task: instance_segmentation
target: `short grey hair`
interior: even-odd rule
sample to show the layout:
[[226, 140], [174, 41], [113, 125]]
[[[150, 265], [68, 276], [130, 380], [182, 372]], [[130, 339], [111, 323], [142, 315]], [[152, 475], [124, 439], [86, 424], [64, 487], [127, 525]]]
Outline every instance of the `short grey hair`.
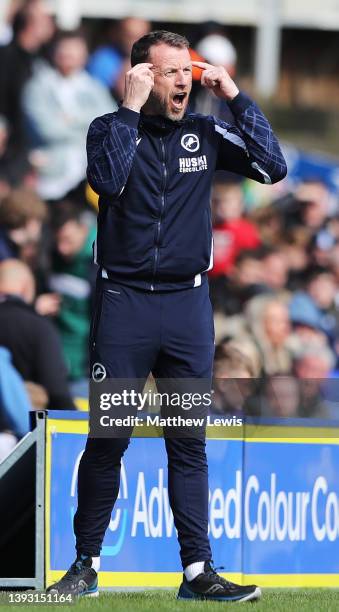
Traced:
[[140, 63], [148, 62], [149, 56], [149, 51], [151, 47], [160, 44], [165, 44], [172, 47], [181, 48], [179, 49], [189, 48], [189, 41], [182, 35], [164, 30], [156, 30], [145, 35], [135, 42], [133, 45], [131, 53], [131, 63], [132, 67]]
[[297, 363], [308, 357], [315, 357], [320, 358], [324, 363], [324, 361], [328, 364], [329, 370], [335, 367], [336, 360], [333, 352], [329, 346], [325, 344], [321, 345], [317, 343], [313, 343], [305, 345], [304, 343], [295, 353], [294, 360]]

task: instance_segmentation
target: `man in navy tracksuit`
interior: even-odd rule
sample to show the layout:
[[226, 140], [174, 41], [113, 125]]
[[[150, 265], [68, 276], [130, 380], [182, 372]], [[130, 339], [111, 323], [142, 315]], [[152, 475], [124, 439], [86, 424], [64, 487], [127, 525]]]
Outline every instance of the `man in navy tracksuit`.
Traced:
[[[208, 292], [207, 272], [212, 265], [212, 237], [210, 207], [210, 193], [214, 170], [229, 170], [269, 185], [280, 180], [286, 175], [286, 165], [275, 136], [267, 120], [252, 100], [240, 92], [224, 68], [191, 61], [186, 39], [176, 34], [161, 31], [148, 34], [134, 44], [131, 59], [132, 68], [126, 75], [124, 100], [118, 111], [95, 119], [89, 129], [87, 146], [88, 156], [88, 181], [100, 197], [95, 257], [99, 270], [96, 306], [91, 329], [91, 363], [93, 379], [114, 378], [145, 379], [151, 371], [156, 378], [211, 378], [214, 349], [213, 317]], [[257, 586], [239, 586], [225, 580], [213, 570], [208, 534], [208, 479], [204, 439], [195, 437], [180, 439], [166, 438], [169, 495], [179, 542], [184, 574], [178, 597], [230, 601], [246, 601], [261, 596]], [[74, 522], [77, 558], [63, 579], [51, 587], [55, 592], [96, 593], [100, 550], [119, 488], [120, 460], [130, 440], [89, 438], [79, 467], [78, 508]], [[201, 84], [229, 103], [237, 125], [231, 126], [213, 117], [187, 113], [187, 107], [192, 81], [192, 64], [202, 69]]]

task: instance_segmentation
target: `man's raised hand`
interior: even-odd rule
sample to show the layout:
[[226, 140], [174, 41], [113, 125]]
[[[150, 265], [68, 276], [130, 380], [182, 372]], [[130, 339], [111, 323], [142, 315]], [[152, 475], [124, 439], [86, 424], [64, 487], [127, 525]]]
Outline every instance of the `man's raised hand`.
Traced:
[[231, 100], [236, 97], [239, 92], [238, 88], [226, 70], [223, 66], [214, 66], [204, 62], [192, 61], [192, 65], [202, 70], [201, 81], [202, 86], [212, 90], [216, 96], [227, 100]]
[[124, 97], [122, 105], [123, 106], [139, 113], [142, 107], [146, 102], [154, 85], [154, 75], [151, 69], [153, 65], [149, 63], [140, 63], [133, 67], [126, 73], [125, 80], [125, 88]]

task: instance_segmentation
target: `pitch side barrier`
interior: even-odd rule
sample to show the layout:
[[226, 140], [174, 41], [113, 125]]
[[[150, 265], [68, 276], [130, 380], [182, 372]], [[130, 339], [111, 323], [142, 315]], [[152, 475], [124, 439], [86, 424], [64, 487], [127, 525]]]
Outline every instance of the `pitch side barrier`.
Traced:
[[[224, 575], [240, 583], [256, 582], [265, 587], [339, 587], [339, 422], [306, 419], [256, 420], [247, 418], [241, 427], [221, 427], [212, 423], [207, 427], [207, 451], [209, 463], [209, 527], [214, 563], [225, 567]], [[135, 428], [134, 437], [122, 461], [120, 492], [102, 548], [99, 584], [102, 588], [128, 589], [152, 587], [176, 587], [181, 580], [179, 553], [167, 489], [167, 460], [160, 428], [155, 427], [145, 439], [141, 428]], [[76, 505], [77, 472], [88, 431], [88, 415], [82, 412], [54, 411], [38, 414], [32, 435], [43, 440], [44, 458], [35, 455], [36, 482], [35, 487], [35, 540], [32, 544], [37, 569], [31, 579], [15, 577], [15, 583], [2, 580], [0, 586], [47, 586], [62, 576], [74, 558], [74, 539], [72, 523]], [[12, 490], [1, 478], [1, 499], [11, 504]], [[1, 543], [1, 559], [8, 558], [9, 541]], [[13, 454], [0, 465], [0, 474], [4, 474], [4, 464], [10, 461], [14, 464]], [[8, 511], [6, 527], [12, 528], [11, 516]], [[41, 557], [46, 563], [41, 572]]]
[[45, 543], [45, 482], [46, 478], [45, 461], [46, 435], [46, 414], [42, 412], [33, 412], [31, 416], [31, 431], [24, 436], [12, 451], [0, 464], [0, 589], [9, 589], [28, 588], [43, 589], [45, 584], [45, 567], [44, 563]]

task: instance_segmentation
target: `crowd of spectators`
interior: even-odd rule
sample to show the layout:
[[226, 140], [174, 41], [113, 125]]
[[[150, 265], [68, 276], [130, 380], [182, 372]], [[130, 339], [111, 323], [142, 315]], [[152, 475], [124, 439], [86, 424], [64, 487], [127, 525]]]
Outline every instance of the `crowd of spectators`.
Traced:
[[[339, 230], [337, 201], [324, 185], [314, 179], [301, 183], [293, 190], [286, 180], [286, 193], [276, 197], [272, 187], [272, 202], [263, 206], [258, 198], [254, 206], [249, 193], [252, 187], [246, 183], [234, 183], [233, 177], [216, 178], [212, 198], [212, 209], [215, 221], [216, 267], [211, 273], [210, 292], [215, 315], [216, 345], [223, 350], [216, 353], [216, 360], [226, 361], [222, 371], [228, 370], [228, 377], [240, 378], [238, 371], [244, 364], [232, 351], [236, 349], [252, 363], [247, 370], [262, 383], [261, 390], [266, 399], [264, 403], [258, 400], [258, 388], [247, 406], [249, 413], [296, 417], [301, 416], [338, 418], [338, 392], [339, 342], [338, 240]], [[313, 391], [304, 397], [302, 393], [305, 378], [313, 381]], [[302, 395], [288, 406], [280, 406], [293, 391]], [[276, 392], [276, 401], [268, 402], [267, 393], [271, 396]], [[282, 388], [289, 388], [289, 395], [280, 393]], [[228, 367], [231, 354], [233, 366]]]
[[[133, 42], [151, 29], [149, 21], [129, 17], [113, 23], [107, 43], [90, 50], [83, 32], [59, 32], [43, 0], [12, 0], [6, 26], [0, 29], [0, 458], [28, 429], [27, 411], [32, 408], [74, 409], [74, 397], [86, 396], [88, 376], [87, 346], [96, 269], [92, 261], [92, 244], [95, 237], [97, 198], [86, 183], [85, 139], [88, 125], [95, 116], [114, 111], [122, 97], [125, 72]], [[329, 385], [339, 374], [339, 239], [338, 196], [315, 176], [291, 185], [288, 177], [276, 186], [262, 186], [232, 174], [220, 173], [215, 178], [211, 199], [214, 240], [214, 267], [210, 274], [210, 293], [215, 315], [216, 345], [215, 371], [216, 389], [214, 412], [286, 417], [339, 417], [339, 405]], [[237, 51], [215, 24], [192, 50], [192, 56], [225, 66], [234, 77], [236, 70]], [[211, 113], [232, 122], [230, 110], [210, 93], [201, 89], [194, 73], [192, 106], [196, 112]]]

